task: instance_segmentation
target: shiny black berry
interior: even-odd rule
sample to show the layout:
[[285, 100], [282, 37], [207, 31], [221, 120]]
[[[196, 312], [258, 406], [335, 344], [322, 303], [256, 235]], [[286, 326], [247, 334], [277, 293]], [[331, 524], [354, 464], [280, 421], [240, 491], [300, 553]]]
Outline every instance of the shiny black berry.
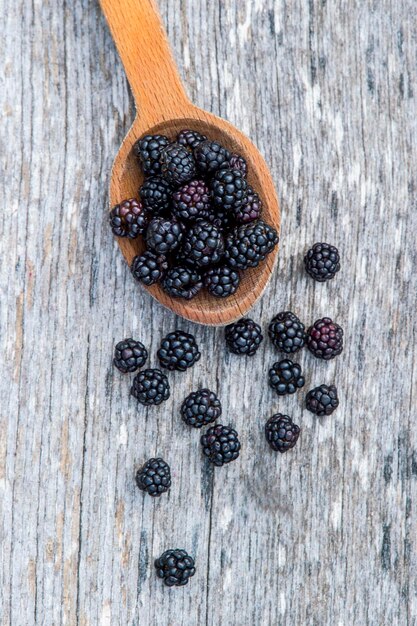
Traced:
[[272, 416], [267, 422], [265, 426], [265, 435], [269, 444], [273, 450], [283, 453], [294, 447], [299, 437], [300, 429], [298, 425], [294, 424], [292, 420], [289, 416], [278, 413]]
[[169, 490], [171, 483], [171, 475], [169, 465], [161, 458], [150, 458], [143, 466], [137, 470], [136, 477], [136, 483], [140, 490], [145, 491], [152, 497], [158, 497]]
[[155, 565], [157, 576], [162, 579], [165, 584], [169, 587], [176, 586], [183, 586], [187, 584], [189, 580], [195, 573], [195, 563], [193, 558], [187, 554], [186, 550], [178, 549], [171, 549], [164, 552], [159, 558], [155, 560]]
[[221, 466], [238, 458], [241, 446], [238, 437], [238, 433], [232, 428], [218, 424], [208, 428], [202, 436], [200, 441], [203, 448], [204, 455], [216, 466]]
[[194, 178], [196, 174], [196, 166], [192, 152], [179, 143], [173, 143], [162, 150], [160, 158], [161, 168], [161, 174], [171, 185], [176, 186], [180, 185]]
[[142, 405], [158, 405], [169, 398], [170, 394], [170, 387], [167, 377], [159, 369], [146, 369], [138, 373], [133, 380], [133, 384], [131, 389], [131, 393]]
[[173, 213], [181, 220], [186, 221], [194, 221], [198, 218], [204, 216], [205, 213], [210, 210], [210, 191], [204, 180], [192, 180], [181, 187], [173, 194], [172, 201], [173, 204], [172, 209]]
[[304, 262], [307, 273], [318, 282], [324, 282], [333, 278], [340, 269], [340, 257], [337, 248], [327, 243], [316, 243], [307, 253], [304, 259]]
[[336, 386], [332, 385], [329, 386], [324, 384], [309, 391], [306, 397], [306, 408], [317, 416], [329, 416], [338, 407], [339, 403]]
[[205, 174], [210, 175], [220, 168], [226, 165], [231, 157], [230, 152], [216, 141], [207, 140], [200, 143], [194, 150], [194, 155], [197, 166], [200, 171]]
[[115, 348], [114, 360], [114, 364], [122, 373], [133, 372], [143, 366], [147, 359], [148, 353], [145, 347], [142, 343], [131, 338], [128, 338], [118, 343]]
[[201, 289], [203, 285], [201, 274], [191, 267], [182, 266], [179, 266], [169, 269], [162, 281], [162, 286], [165, 292], [172, 297], [177, 297], [189, 300], [195, 297]]
[[222, 410], [221, 404], [216, 394], [208, 389], [204, 388], [190, 394], [184, 401], [181, 407], [181, 416], [184, 422], [190, 426], [197, 428], [200, 428], [216, 420], [220, 417]]
[[325, 317], [316, 321], [307, 331], [307, 346], [310, 351], [315, 357], [327, 360], [333, 359], [341, 353], [343, 349], [343, 329], [329, 318]]
[[215, 297], [224, 298], [228, 297], [236, 292], [240, 282], [240, 278], [238, 272], [227, 266], [221, 265], [207, 271], [204, 276], [204, 285], [208, 292]]
[[207, 139], [207, 137], [195, 131], [187, 129], [183, 129], [178, 135], [177, 138], [177, 142], [183, 146], [192, 150], [193, 150], [201, 143]]
[[229, 350], [234, 354], [252, 356], [255, 354], [263, 338], [261, 327], [250, 318], [242, 318], [242, 319], [230, 325], [226, 326], [225, 333], [226, 344]]
[[228, 165], [231, 169], [236, 169], [240, 170], [246, 177], [247, 171], [247, 165], [246, 161], [241, 155], [234, 153], [233, 153], [230, 158]]
[[268, 328], [269, 337], [276, 348], [288, 354], [294, 353], [301, 349], [304, 345], [306, 336], [304, 324], [300, 320], [295, 314], [289, 311], [284, 311], [277, 314], [271, 321]]
[[275, 229], [261, 220], [249, 224], [236, 227], [228, 236], [226, 240], [225, 251], [225, 257], [226, 261], [231, 267], [244, 270], [250, 267], [256, 267], [274, 248], [278, 242], [278, 235]]
[[201, 356], [194, 336], [183, 331], [176, 331], [166, 335], [162, 340], [157, 355], [160, 362], [161, 366], [169, 370], [175, 370], [184, 371], [188, 368], [193, 366], [199, 360]]
[[155, 214], [159, 214], [169, 209], [171, 202], [172, 189], [169, 183], [163, 178], [156, 176], [146, 180], [140, 188], [138, 192], [144, 207], [151, 212]]
[[175, 218], [171, 219], [160, 217], [154, 217], [150, 222], [146, 231], [146, 245], [148, 249], [158, 254], [166, 255], [179, 247], [183, 237], [183, 227]]
[[133, 147], [133, 151], [135, 155], [139, 160], [142, 166], [143, 171], [146, 176], [155, 176], [160, 174], [161, 168], [159, 160], [161, 152], [165, 147], [169, 145], [169, 140], [166, 136], [160, 135], [145, 135], [136, 142]]
[[114, 235], [121, 237], [127, 237], [131, 239], [135, 238], [144, 231], [149, 220], [149, 215], [142, 204], [134, 199], [130, 199], [124, 201], [113, 208], [110, 213], [110, 224]]
[[269, 372], [269, 385], [275, 390], [277, 394], [281, 396], [295, 393], [299, 388], [303, 387], [305, 382], [300, 365], [291, 361], [290, 359], [284, 359], [284, 360], [274, 363]]
[[247, 188], [248, 184], [244, 175], [240, 170], [225, 168], [219, 170], [215, 173], [211, 183], [212, 199], [214, 208], [226, 211], [237, 211], [246, 203], [247, 197]]
[[234, 219], [237, 221], [235, 222], [244, 224], [252, 222], [256, 220], [260, 217], [262, 210], [262, 202], [258, 194], [248, 185], [247, 192], [247, 196], [245, 201], [242, 206], [234, 209]]
[[186, 259], [197, 267], [205, 267], [219, 262], [223, 256], [224, 250], [224, 239], [220, 229], [216, 226], [205, 220], [199, 219], [191, 226], [185, 235], [183, 244], [182, 253]]
[[142, 254], [134, 257], [131, 267], [132, 273], [136, 280], [148, 286], [155, 284], [162, 279], [168, 269], [168, 263], [166, 257], [163, 255], [156, 254], [151, 251], [147, 251]]

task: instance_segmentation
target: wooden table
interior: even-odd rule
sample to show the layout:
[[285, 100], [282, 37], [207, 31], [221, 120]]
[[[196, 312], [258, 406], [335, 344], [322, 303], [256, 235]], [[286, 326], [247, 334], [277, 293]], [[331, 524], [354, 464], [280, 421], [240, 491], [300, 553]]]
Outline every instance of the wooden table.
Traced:
[[[3, 217], [1, 243], [1, 324], [4, 370], [1, 380], [1, 476], [2, 538], [0, 619], [1, 625], [126, 625], [318, 626], [411, 625], [417, 623], [416, 555], [417, 403], [416, 397], [417, 37], [414, 0], [324, 0], [160, 1], [163, 16], [187, 90], [196, 103], [228, 119], [252, 137], [270, 165], [282, 204], [283, 223], [279, 264], [267, 292], [250, 314], [266, 328], [274, 313], [291, 309], [307, 323], [328, 314], [345, 328], [346, 349], [334, 362], [322, 363], [305, 351], [298, 356], [306, 374], [306, 386], [336, 382], [342, 403], [328, 419], [317, 419], [304, 409], [305, 391], [279, 400], [266, 383], [267, 367], [280, 357], [267, 339], [252, 360], [225, 354], [223, 330], [199, 327], [172, 316], [135, 284], [111, 235], [106, 216], [109, 175], [113, 157], [134, 116], [132, 100], [107, 27], [95, 0], [54, 1], [4, 0], [1, 32], [4, 64], [0, 90]], [[130, 378], [114, 371], [111, 360], [114, 342], [132, 334], [149, 346], [153, 366], [162, 334], [180, 327], [196, 334], [203, 358], [190, 372], [171, 375], [172, 398], [159, 408], [143, 409], [129, 395]], [[244, 445], [239, 460], [214, 472], [201, 458], [198, 432], [185, 427], [177, 415], [183, 397], [202, 383], [217, 391], [223, 403], [224, 422], [236, 425]], [[197, 573], [187, 588], [167, 590], [155, 576], [152, 560], [168, 547], [183, 547], [196, 557]], [[343, 263], [341, 273], [328, 284], [316, 284], [302, 270], [303, 253], [309, 245], [322, 239], [340, 247]], [[155, 501], [137, 491], [133, 468], [152, 455], [161, 455], [172, 465], [173, 483], [170, 493]], [[263, 435], [264, 421], [276, 411], [290, 414], [303, 429], [299, 445], [285, 456], [268, 451]]]

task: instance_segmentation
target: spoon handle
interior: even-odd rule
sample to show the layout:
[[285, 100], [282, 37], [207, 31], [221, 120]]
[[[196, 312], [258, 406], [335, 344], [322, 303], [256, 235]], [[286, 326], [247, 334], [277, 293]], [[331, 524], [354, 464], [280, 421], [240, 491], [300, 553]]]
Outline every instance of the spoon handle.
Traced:
[[123, 64], [143, 123], [147, 127], [164, 119], [171, 119], [178, 114], [183, 115], [189, 101], [185, 93], [156, 4], [154, 0], [99, 0]]

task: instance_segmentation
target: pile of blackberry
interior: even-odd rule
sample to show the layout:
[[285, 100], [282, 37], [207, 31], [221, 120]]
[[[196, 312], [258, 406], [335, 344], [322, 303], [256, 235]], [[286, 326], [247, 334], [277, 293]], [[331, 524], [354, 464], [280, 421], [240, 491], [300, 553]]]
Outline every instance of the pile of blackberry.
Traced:
[[272, 226], [262, 220], [262, 201], [259, 195], [247, 182], [247, 163], [241, 155], [230, 153], [224, 146], [192, 130], [186, 129], [181, 131], [173, 141], [162, 135], [145, 135], [134, 144], [133, 151], [146, 178], [138, 191], [138, 199], [128, 199], [113, 208], [110, 215], [111, 228], [116, 236], [134, 239], [142, 235], [146, 250], [134, 258], [131, 267], [132, 274], [140, 282], [148, 286], [158, 283], [170, 297], [192, 299], [203, 289], [214, 298], [226, 298], [238, 291], [242, 272], [258, 266], [273, 250], [278, 242], [278, 234]]

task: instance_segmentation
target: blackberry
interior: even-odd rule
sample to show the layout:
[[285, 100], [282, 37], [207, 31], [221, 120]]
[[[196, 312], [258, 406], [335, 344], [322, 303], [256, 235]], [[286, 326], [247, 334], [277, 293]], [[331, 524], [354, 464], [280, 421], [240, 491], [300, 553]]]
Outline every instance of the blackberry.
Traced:
[[183, 146], [192, 150], [194, 150], [199, 144], [207, 139], [207, 137], [201, 134], [196, 131], [185, 129], [180, 132], [177, 137], [177, 142]]
[[278, 242], [278, 236], [276, 230], [261, 220], [249, 224], [236, 227], [227, 237], [225, 257], [228, 263], [231, 267], [244, 270], [250, 267], [257, 267], [262, 260], [271, 252]]
[[230, 229], [235, 223], [233, 213], [220, 210], [216, 210], [211, 207], [209, 209], [203, 212], [200, 217], [214, 225], [224, 233]]
[[289, 359], [285, 359], [275, 363], [269, 371], [269, 383], [279, 396], [295, 393], [298, 389], [304, 386], [305, 381], [302, 375], [301, 367], [298, 363], [294, 363]]
[[238, 458], [241, 446], [238, 437], [238, 433], [232, 428], [218, 424], [207, 429], [201, 437], [200, 441], [203, 448], [203, 452], [214, 465], [221, 466]]
[[178, 266], [168, 270], [168, 271], [162, 282], [163, 289], [172, 297], [180, 297], [189, 300], [196, 296], [202, 287], [203, 285], [201, 275], [192, 268], [182, 266]]
[[205, 220], [199, 219], [191, 226], [184, 238], [183, 251], [183, 255], [190, 261], [198, 267], [203, 267], [214, 264], [220, 261], [224, 252], [224, 240], [220, 230], [218, 227]]
[[155, 217], [150, 222], [146, 231], [146, 242], [147, 248], [158, 254], [166, 255], [168, 253], [173, 251], [180, 245], [183, 235], [183, 228], [180, 222], [175, 219], [168, 219], [161, 217]]
[[138, 470], [136, 474], [136, 483], [140, 490], [145, 491], [152, 497], [159, 497], [169, 489], [171, 485], [171, 475], [169, 465], [161, 458], [151, 458], [140, 468]]
[[200, 428], [218, 419], [222, 412], [221, 404], [215, 393], [205, 388], [189, 394], [181, 406], [181, 415], [184, 422], [190, 426], [197, 428]]
[[187, 554], [186, 550], [178, 549], [171, 549], [166, 551], [154, 562], [157, 572], [157, 576], [162, 579], [165, 584], [169, 587], [176, 586], [182, 586], [187, 584], [189, 579], [195, 574], [195, 563], [193, 558]]
[[225, 165], [229, 160], [231, 155], [229, 151], [217, 142], [213, 141], [207, 140], [200, 143], [194, 150], [194, 156], [198, 169], [205, 174], [211, 175], [217, 170]]
[[182, 331], [175, 331], [165, 336], [162, 340], [157, 355], [160, 362], [161, 366], [169, 370], [175, 370], [184, 371], [198, 362], [201, 356], [197, 344], [193, 335]]
[[247, 192], [247, 197], [245, 203], [240, 207], [234, 209], [234, 215], [236, 222], [244, 224], [252, 222], [256, 220], [260, 217], [262, 210], [262, 202], [258, 194], [254, 191], [252, 187], [248, 185]]
[[283, 453], [294, 447], [299, 437], [300, 429], [298, 425], [294, 424], [292, 420], [289, 416], [278, 413], [272, 416], [267, 422], [265, 426], [265, 435], [268, 442], [273, 450]]
[[318, 416], [329, 416], [338, 407], [339, 403], [336, 386], [332, 385], [328, 386], [324, 384], [309, 391], [306, 397], [306, 405], [307, 409]]
[[160, 159], [161, 151], [170, 143], [168, 137], [161, 135], [146, 135], [137, 141], [136, 141], [133, 147], [133, 151], [135, 155], [141, 163], [143, 171], [146, 176], [155, 176], [161, 173]]
[[152, 405], [158, 405], [169, 398], [170, 394], [170, 389], [167, 377], [158, 369], [146, 369], [138, 373], [134, 378], [131, 390], [131, 394], [142, 404], [147, 406]]
[[225, 265], [221, 265], [207, 271], [204, 277], [204, 286], [210, 294], [216, 297], [224, 298], [229, 296], [236, 292], [240, 282], [239, 274], [233, 269]]
[[329, 318], [325, 317], [316, 321], [307, 331], [307, 346], [310, 351], [315, 357], [327, 360], [334, 358], [342, 352], [343, 348], [343, 329]]
[[306, 337], [304, 324], [299, 319], [296, 315], [289, 311], [285, 311], [277, 314], [271, 321], [269, 325], [268, 332], [270, 338], [274, 346], [280, 350], [288, 354], [294, 353], [299, 350], [304, 346]]
[[132, 263], [131, 268], [132, 273], [136, 280], [148, 286], [152, 285], [161, 280], [165, 274], [168, 268], [168, 263], [166, 257], [163, 255], [158, 255], [151, 251], [146, 251], [141, 255], [135, 256]]
[[133, 372], [143, 366], [147, 359], [148, 353], [145, 347], [141, 342], [133, 340], [131, 337], [116, 344], [113, 363], [122, 373]]
[[194, 178], [196, 174], [196, 167], [193, 155], [190, 151], [180, 144], [177, 143], [173, 143], [162, 150], [160, 158], [161, 168], [161, 173], [170, 184], [175, 185], [180, 185]]
[[225, 333], [226, 344], [229, 350], [234, 354], [252, 356], [254, 355], [263, 339], [261, 327], [250, 318], [242, 318], [242, 319], [230, 325], [226, 326]]
[[307, 253], [304, 259], [305, 268], [308, 274], [314, 279], [319, 282], [324, 282], [333, 278], [340, 269], [340, 257], [337, 248], [326, 243], [316, 243]]
[[215, 208], [221, 209], [227, 212], [232, 210], [236, 211], [244, 205], [247, 199], [247, 182], [241, 170], [225, 168], [217, 170], [214, 175], [211, 186], [213, 204]]
[[172, 189], [168, 182], [164, 179], [158, 176], [156, 176], [146, 180], [140, 188], [138, 192], [144, 207], [155, 214], [159, 214], [167, 210], [170, 206], [171, 201]]
[[192, 221], [196, 219], [201, 215], [210, 210], [210, 193], [209, 189], [203, 180], [194, 180], [187, 183], [177, 190], [172, 196], [173, 206], [172, 211], [179, 219], [187, 221]]
[[115, 206], [110, 213], [110, 224], [114, 235], [121, 237], [135, 238], [144, 231], [148, 222], [148, 213], [140, 202], [133, 198], [132, 199], [126, 200]]
[[228, 164], [230, 168], [240, 170], [243, 174], [245, 177], [247, 174], [247, 165], [246, 161], [241, 155], [234, 153], [231, 156]]

